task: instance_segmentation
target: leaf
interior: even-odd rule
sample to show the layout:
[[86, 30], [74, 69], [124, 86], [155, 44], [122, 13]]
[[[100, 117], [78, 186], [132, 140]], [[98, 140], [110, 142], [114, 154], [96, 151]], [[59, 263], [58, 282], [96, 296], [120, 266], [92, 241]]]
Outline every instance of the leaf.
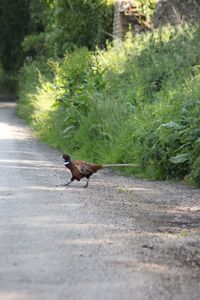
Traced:
[[164, 124], [162, 124], [160, 125], [160, 129], [162, 127], [172, 129], [181, 129], [184, 127], [180, 125], [176, 122], [172, 121], [169, 122]]
[[169, 161], [174, 164], [183, 163], [189, 160], [189, 153], [183, 153], [181, 154], [177, 154], [179, 155], [170, 158]]
[[72, 125], [63, 130], [63, 134], [65, 134], [69, 132], [71, 130], [76, 128], [76, 126], [74, 125]]

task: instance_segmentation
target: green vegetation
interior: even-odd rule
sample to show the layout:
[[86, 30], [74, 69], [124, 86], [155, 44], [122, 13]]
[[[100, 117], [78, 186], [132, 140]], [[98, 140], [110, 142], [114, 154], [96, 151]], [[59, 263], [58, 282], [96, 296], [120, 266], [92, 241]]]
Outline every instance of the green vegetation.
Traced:
[[25, 35], [28, 31], [29, 16], [28, 9], [28, 1], [24, 0], [1, 0], [0, 3], [0, 42], [1, 40], [0, 47], [0, 60], [2, 68], [6, 71], [11, 71], [15, 70], [20, 67], [24, 59], [24, 55], [21, 50], [21, 43], [23, 40]]
[[50, 57], [63, 57], [66, 51], [71, 51], [79, 47], [86, 47], [92, 50], [97, 46], [104, 46], [107, 39], [111, 37], [113, 14], [113, 0], [75, 0], [71, 1], [65, 0], [30, 0], [30, 15], [32, 27], [32, 32], [24, 38], [23, 47], [26, 52], [32, 55], [36, 54], [43, 55]]
[[[48, 144], [68, 152], [74, 157], [107, 163], [135, 162], [141, 165], [135, 169], [128, 168], [128, 173], [153, 179], [180, 179], [186, 182], [200, 186], [200, 56], [200, 28], [193, 26], [169, 27], [133, 37], [129, 34], [124, 42], [116, 47], [111, 44], [112, 36], [113, 6], [114, 0], [34, 0], [1, 0], [0, 9], [1, 44], [0, 49], [0, 91], [18, 92], [18, 112], [34, 129], [37, 135]], [[139, 0], [139, 10], [151, 19], [156, 0]]]
[[74, 0], [72, 1], [66, 0], [0, 0], [0, 41], [0, 62], [1, 68], [0, 87], [0, 91], [17, 92], [17, 74], [23, 63], [42, 56], [44, 60], [48, 58], [64, 58], [66, 51], [72, 51], [80, 47], [86, 47], [91, 50], [95, 50], [96, 46], [104, 47], [107, 40], [112, 39], [113, 5], [113, 0]]
[[39, 58], [24, 65], [20, 72], [19, 115], [28, 120], [42, 140], [53, 146], [61, 149], [72, 154], [71, 156], [101, 162], [139, 162], [142, 167], [134, 170], [129, 169], [130, 173], [154, 179], [163, 179], [172, 178], [183, 179], [187, 182], [200, 185], [200, 57], [199, 53], [200, 43], [200, 28], [190, 26], [182, 28], [167, 28], [155, 31], [146, 35], [139, 35], [132, 38], [129, 36], [123, 44], [117, 47], [107, 46], [106, 50], [97, 49], [94, 53], [85, 48], [80, 48], [70, 53], [65, 53], [64, 57]]
[[21, 45], [25, 35], [28, 33], [29, 16], [28, 9], [28, 0], [1, 0], [0, 3], [0, 61], [0, 92], [14, 94], [17, 89], [17, 71], [21, 66], [25, 58], [25, 53], [23, 53]]

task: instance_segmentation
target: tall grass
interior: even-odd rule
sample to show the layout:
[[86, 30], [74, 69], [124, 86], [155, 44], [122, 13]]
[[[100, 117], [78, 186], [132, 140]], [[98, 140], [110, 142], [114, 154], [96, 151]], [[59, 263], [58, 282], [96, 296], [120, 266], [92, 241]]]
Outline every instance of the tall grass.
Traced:
[[108, 46], [107, 50], [97, 50], [94, 54], [83, 48], [78, 50], [59, 61], [48, 61], [48, 68], [44, 64], [33, 62], [25, 66], [21, 72], [19, 103], [19, 114], [25, 117], [34, 127], [41, 138], [48, 143], [72, 154], [72, 156], [95, 161], [107, 162], [140, 162], [141, 168], [128, 171], [141, 176], [156, 179], [179, 178], [200, 185], [200, 89], [199, 85], [200, 73], [200, 29], [195, 27], [173, 28], [169, 27], [149, 34], [132, 37], [128, 36], [126, 41], [117, 47]]

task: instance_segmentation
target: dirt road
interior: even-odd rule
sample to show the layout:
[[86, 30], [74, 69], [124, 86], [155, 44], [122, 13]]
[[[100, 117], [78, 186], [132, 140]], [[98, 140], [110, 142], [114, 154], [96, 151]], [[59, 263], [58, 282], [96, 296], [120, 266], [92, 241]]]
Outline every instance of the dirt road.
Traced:
[[199, 300], [200, 289], [200, 190], [174, 183], [164, 182], [141, 181], [133, 178], [126, 178], [110, 171], [101, 171], [93, 176], [87, 189], [82, 188], [85, 182], [75, 182], [69, 187], [56, 186], [69, 180], [71, 174], [65, 171], [60, 153], [38, 142], [27, 127], [15, 115], [15, 104], [0, 102], [0, 244], [0, 300], [158, 300]]

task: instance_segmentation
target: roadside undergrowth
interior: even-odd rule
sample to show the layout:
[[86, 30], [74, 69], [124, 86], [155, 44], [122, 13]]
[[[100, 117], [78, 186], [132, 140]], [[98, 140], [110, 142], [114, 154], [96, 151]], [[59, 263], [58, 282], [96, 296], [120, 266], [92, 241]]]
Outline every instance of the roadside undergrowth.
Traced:
[[126, 170], [126, 173], [154, 179], [180, 179], [186, 182], [200, 186], [200, 58], [199, 50], [200, 46], [200, 29], [196, 27], [187, 26], [175, 28], [169, 27], [157, 30], [152, 33], [132, 37], [128, 35], [125, 42], [117, 46], [108, 45], [106, 50], [89, 51], [85, 48], [81, 48], [71, 53], [67, 53], [63, 59], [42, 59], [25, 64], [20, 73], [19, 86], [18, 114], [29, 122], [41, 139], [50, 145], [69, 153], [75, 158], [79, 158], [106, 163], [116, 163], [135, 162], [140, 164], [139, 168]]

